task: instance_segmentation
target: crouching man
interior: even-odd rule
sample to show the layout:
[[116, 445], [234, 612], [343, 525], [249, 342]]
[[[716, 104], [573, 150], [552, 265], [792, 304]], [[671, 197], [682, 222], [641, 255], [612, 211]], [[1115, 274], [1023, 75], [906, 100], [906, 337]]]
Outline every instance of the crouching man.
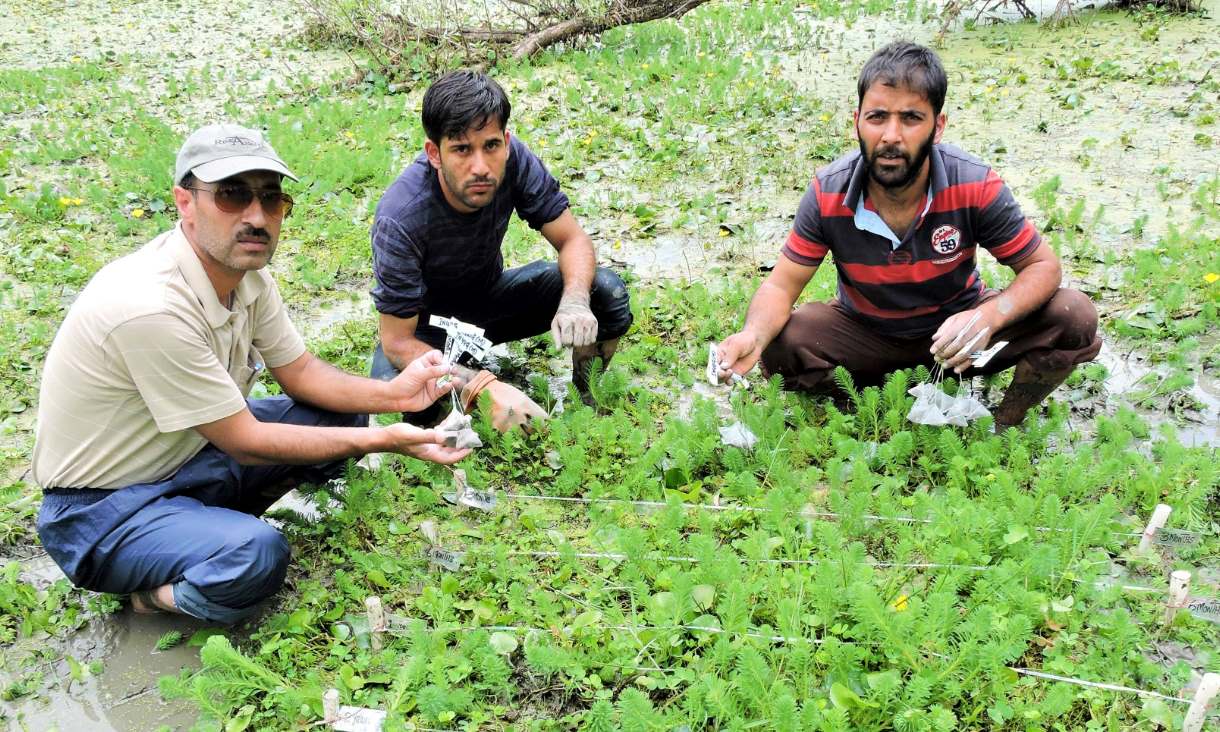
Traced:
[[[1087, 295], [1061, 287], [1060, 260], [1020, 210], [1010, 190], [988, 165], [941, 140], [947, 119], [942, 109], [947, 89], [946, 73], [934, 51], [908, 42], [895, 42], [877, 51], [860, 72], [855, 127], [860, 149], [819, 170], [799, 206], [794, 226], [775, 267], [752, 298], [743, 329], [718, 345], [721, 379], [750, 370], [761, 359], [764, 374], [781, 374], [786, 388], [815, 391], [833, 386], [832, 369], [843, 365], [860, 384], [879, 383], [889, 371], [937, 362], [965, 377], [1015, 368], [1012, 384], [993, 413], [997, 427], [1016, 425], [1070, 375], [1076, 365], [1094, 359], [1101, 348], [1096, 310]], [[793, 310], [795, 302], [828, 253], [833, 253], [839, 280], [839, 297], [831, 303], [809, 303]], [[1003, 291], [987, 288], [976, 267], [975, 256], [980, 247], [1017, 274]], [[974, 356], [1000, 340], [1008, 343], [982, 368], [973, 367]]]
[[[572, 214], [568, 199], [540, 159], [507, 129], [511, 106], [503, 89], [491, 77], [472, 71], [454, 71], [438, 79], [424, 94], [421, 119], [426, 136], [424, 150], [389, 187], [378, 204], [371, 235], [375, 286], [371, 295], [380, 314], [379, 339], [370, 371], [375, 378], [391, 378], [417, 355], [443, 345], [446, 333], [431, 322], [434, 316], [451, 316], [484, 329], [486, 338], [495, 343], [516, 341], [550, 331], [557, 347], [572, 347], [572, 380], [587, 401], [589, 369], [595, 357], [607, 363], [632, 322], [628, 291], [619, 275], [597, 265], [593, 242]], [[490, 394], [494, 425], [502, 431], [545, 413], [515, 387], [497, 381], [490, 373], [458, 369], [463, 400], [468, 406], [484, 389]], [[501, 246], [514, 211], [532, 228], [538, 230], [557, 252], [556, 262], [538, 261], [505, 271]], [[403, 416], [418, 425], [434, 422], [438, 412]]]
[[[370, 428], [367, 414], [425, 409], [446, 392], [435, 380], [449, 372], [437, 351], [422, 352], [392, 382], [347, 375], [310, 354], [288, 318], [274, 281], [266, 270], [293, 202], [280, 183], [293, 175], [259, 132], [232, 125], [214, 125], [193, 132], [178, 153], [173, 193], [181, 222], [140, 249], [100, 269], [74, 302], [49, 351], [41, 385], [33, 473], [44, 495], [36, 526], [44, 548], [76, 585], [95, 591], [130, 594], [137, 612], [170, 611], [228, 624], [252, 613], [256, 604], [276, 592], [285, 578], [290, 549], [282, 535], [257, 517], [284, 493], [301, 482], [319, 483], [338, 475], [347, 459], [373, 452], [395, 452], [448, 465], [469, 452], [444, 448], [440, 434], [404, 424]], [[286, 395], [248, 401], [249, 391], [265, 367]]]

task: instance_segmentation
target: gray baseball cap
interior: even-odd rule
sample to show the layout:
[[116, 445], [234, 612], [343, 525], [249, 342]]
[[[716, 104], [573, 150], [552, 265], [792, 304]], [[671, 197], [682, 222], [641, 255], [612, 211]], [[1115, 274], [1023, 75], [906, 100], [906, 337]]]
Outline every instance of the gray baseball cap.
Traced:
[[261, 132], [233, 124], [219, 124], [206, 126], [195, 131], [186, 140], [177, 155], [175, 170], [175, 183], [180, 182], [189, 171], [202, 182], [213, 182], [251, 170], [264, 170], [279, 173], [293, 180], [298, 180], [274, 151]]

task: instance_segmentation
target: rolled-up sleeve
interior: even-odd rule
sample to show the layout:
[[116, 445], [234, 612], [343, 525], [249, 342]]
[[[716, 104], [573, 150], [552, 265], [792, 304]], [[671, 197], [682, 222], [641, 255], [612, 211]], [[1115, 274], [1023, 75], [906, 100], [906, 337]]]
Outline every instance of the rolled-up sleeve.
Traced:
[[560, 189], [558, 182], [549, 172], [542, 161], [523, 143], [513, 137], [511, 153], [516, 160], [515, 169], [515, 207], [518, 214], [530, 227], [536, 230], [558, 218], [570, 205], [569, 199]]
[[422, 311], [426, 290], [422, 273], [423, 254], [418, 243], [396, 219], [382, 216], [375, 219], [371, 232], [373, 260], [374, 283], [372, 298], [378, 312], [401, 318], [410, 318]]

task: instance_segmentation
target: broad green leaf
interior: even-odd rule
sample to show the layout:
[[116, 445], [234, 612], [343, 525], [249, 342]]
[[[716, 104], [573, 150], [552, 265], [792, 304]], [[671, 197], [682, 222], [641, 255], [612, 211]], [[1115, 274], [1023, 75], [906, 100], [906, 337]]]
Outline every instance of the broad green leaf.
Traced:
[[518, 641], [512, 634], [504, 632], [494, 632], [489, 639], [489, 643], [495, 652], [502, 655], [509, 655], [517, 649], [518, 645]]
[[692, 590], [692, 597], [698, 609], [705, 611], [711, 609], [715, 598], [715, 590], [713, 586], [704, 584], [695, 586]]

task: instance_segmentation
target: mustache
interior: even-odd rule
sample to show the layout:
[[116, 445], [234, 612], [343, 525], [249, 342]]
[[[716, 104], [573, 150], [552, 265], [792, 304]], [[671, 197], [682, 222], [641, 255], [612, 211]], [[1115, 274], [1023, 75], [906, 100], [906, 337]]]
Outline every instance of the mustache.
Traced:
[[484, 178], [475, 178], [469, 181], [465, 185], [465, 187], [469, 187], [475, 185], [495, 184], [495, 177], [486, 177]]
[[266, 243], [270, 243], [271, 236], [267, 229], [249, 226], [246, 226], [239, 232], [235, 238], [242, 239], [259, 239]]
[[882, 146], [874, 150], [872, 157], [875, 160], [883, 156], [891, 155], [903, 158], [909, 160], [909, 155], [896, 146]]

